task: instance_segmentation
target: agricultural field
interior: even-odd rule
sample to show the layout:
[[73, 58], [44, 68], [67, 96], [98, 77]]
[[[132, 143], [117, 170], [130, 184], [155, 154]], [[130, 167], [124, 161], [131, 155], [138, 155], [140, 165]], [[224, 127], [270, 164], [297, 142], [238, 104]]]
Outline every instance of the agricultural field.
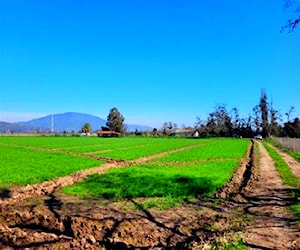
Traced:
[[[200, 154], [196, 159], [215, 158], [232, 158], [230, 163], [234, 168], [237, 164], [239, 159], [245, 155], [245, 150], [249, 142], [246, 140], [197, 140], [175, 139], [163, 139], [157, 138], [153, 139], [139, 138], [115, 138], [105, 139], [101, 138], [43, 137], [0, 137], [0, 157], [1, 161], [0, 170], [1, 177], [0, 187], [4, 188], [13, 185], [25, 185], [44, 181], [70, 174], [76, 171], [98, 166], [105, 162], [97, 160], [100, 157], [115, 160], [136, 160], [140, 158], [160, 153], [187, 147], [195, 147], [192, 149], [187, 148], [184, 152], [173, 153], [171, 157], [176, 161], [186, 159], [195, 160], [195, 155]], [[234, 151], [236, 155], [232, 155], [232, 147], [235, 146]], [[167, 161], [167, 159], [162, 158], [162, 161]], [[227, 173], [232, 174], [232, 169]], [[198, 163], [199, 167], [202, 164]]]
[[[158, 205], [162, 203], [166, 200], [172, 204], [184, 200], [211, 196], [220, 188], [227, 183], [240, 161], [245, 156], [249, 144], [249, 140], [239, 140], [235, 139], [219, 140], [171, 140], [171, 144], [167, 144], [164, 138], [164, 143], [158, 141], [144, 148], [124, 151], [120, 149], [99, 154], [117, 159], [121, 159], [130, 160], [175, 149], [184, 146], [193, 147], [177, 152], [173, 152], [151, 160], [144, 163], [134, 164], [127, 168], [118, 168], [109, 170], [104, 174], [92, 176], [86, 180], [73, 186], [64, 188], [64, 192], [75, 195], [117, 199], [140, 198], [156, 198]], [[142, 203], [148, 204], [148, 200]], [[157, 199], [158, 197], [162, 197], [162, 199]]]
[[93, 159], [88, 159], [78, 156], [72, 156], [54, 152], [40, 151], [24, 148], [4, 146], [0, 145], [0, 188], [6, 188], [17, 185], [24, 185], [46, 181], [61, 176], [70, 174], [76, 171], [93, 167], [103, 164], [104, 163]]
[[[255, 158], [259, 156], [258, 147], [254, 150], [253, 145], [261, 142], [252, 142], [247, 139], [226, 138], [202, 139], [170, 138], [125, 138], [59, 137], [7, 137], [1, 136], [0, 141], [0, 209], [4, 214], [0, 218], [0, 230], [7, 233], [0, 234], [0, 246], [49, 248], [47, 249], [87, 248], [94, 249], [105, 248], [112, 249], [130, 247], [168, 247], [183, 246], [183, 249], [200, 249], [207, 244], [214, 249], [247, 249], [242, 236], [250, 215], [246, 215], [241, 197], [236, 204], [234, 197], [247, 196], [248, 185], [253, 185], [251, 179], [259, 180], [254, 166]], [[298, 211], [298, 204], [294, 203], [292, 209]]]

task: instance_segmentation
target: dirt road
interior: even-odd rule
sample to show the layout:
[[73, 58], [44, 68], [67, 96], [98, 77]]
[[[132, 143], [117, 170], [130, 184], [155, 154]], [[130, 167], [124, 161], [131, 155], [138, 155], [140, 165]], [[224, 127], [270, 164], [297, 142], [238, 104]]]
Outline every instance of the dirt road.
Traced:
[[291, 188], [284, 185], [275, 169], [273, 161], [261, 143], [258, 143], [259, 147], [260, 155], [257, 172], [256, 181], [249, 191], [244, 194], [249, 204], [246, 204], [245, 211], [250, 217], [252, 221], [245, 231], [244, 236], [248, 246], [263, 249], [300, 249], [300, 229], [293, 225], [294, 220], [292, 215], [288, 208], [291, 201], [290, 194]]

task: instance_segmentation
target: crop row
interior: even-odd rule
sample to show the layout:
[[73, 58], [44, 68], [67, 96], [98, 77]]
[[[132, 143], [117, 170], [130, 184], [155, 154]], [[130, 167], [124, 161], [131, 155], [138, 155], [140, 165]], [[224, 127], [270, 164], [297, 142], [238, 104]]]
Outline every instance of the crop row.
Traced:
[[[192, 200], [201, 197], [208, 197], [213, 194], [226, 183], [228, 182], [238, 165], [240, 159], [244, 157], [249, 144], [249, 140], [225, 139], [215, 139], [213, 140], [205, 141], [197, 147], [179, 152], [174, 152], [164, 157], [158, 158], [149, 162], [128, 167], [112, 169], [105, 173], [100, 175], [96, 174], [91, 176], [80, 183], [63, 188], [64, 192], [70, 195], [77, 195], [83, 197], [93, 197], [112, 200], [130, 200], [138, 198], [143, 198], [140, 203], [145, 209], [153, 206], [163, 209], [179, 204], [185, 200]], [[123, 152], [123, 157], [129, 157], [129, 153], [134, 155], [134, 151]], [[120, 151], [114, 151], [114, 156], [120, 157]], [[171, 164], [175, 162], [183, 162], [183, 165]]]
[[167, 144], [170, 142], [177, 145], [187, 145], [196, 144], [200, 142], [196, 140], [189, 140], [178, 138], [174, 139], [164, 138], [110, 138], [84, 137], [20, 137], [0, 136], [0, 145], [31, 147], [53, 149], [58, 149], [66, 151], [77, 152], [88, 152], [95, 151], [99, 149], [108, 148], [126, 147], [130, 147], [140, 145]]
[[43, 152], [20, 148], [13, 148], [0, 146], [0, 188], [7, 188], [16, 185], [24, 185], [32, 183], [36, 183], [62, 176], [68, 175], [79, 170], [85, 169], [101, 165], [103, 162], [82, 157], [75, 157], [73, 156], [50, 152]]
[[[25, 137], [16, 137], [10, 138], [0, 137], [0, 188], [39, 182], [67, 175], [79, 170], [101, 165], [102, 162], [82, 156], [75, 156], [70, 154], [82, 149], [86, 153], [119, 159], [131, 160], [159, 153], [166, 152], [167, 155], [142, 165], [136, 165], [126, 168], [114, 169], [102, 175], [94, 175], [83, 182], [64, 189], [66, 193], [117, 199], [143, 197], [160, 197], [164, 199], [168, 196], [172, 200], [181, 200], [190, 197], [206, 196], [212, 194], [229, 180], [239, 161], [245, 154], [250, 141], [241, 139], [212, 139], [196, 140], [188, 139], [138, 138], [111, 138], [107, 139], [99, 138], [85, 138]], [[184, 163], [179, 166], [171, 165], [174, 161]], [[50, 149], [55, 149], [59, 152], [49, 152]], [[176, 152], [178, 148], [184, 149], [184, 151]], [[193, 145], [193, 148], [184, 148]], [[174, 150], [170, 155], [170, 150]], [[209, 161], [200, 161], [204, 159]]]
[[103, 175], [96, 174], [81, 182], [63, 189], [65, 193], [73, 195], [98, 197], [117, 200], [136, 198], [167, 197], [178, 200], [206, 197], [214, 193], [228, 181], [238, 164], [238, 160], [229, 160], [220, 162], [205, 162], [205, 163], [182, 166], [158, 166], [153, 163], [132, 166], [127, 168], [120, 168], [112, 169]]

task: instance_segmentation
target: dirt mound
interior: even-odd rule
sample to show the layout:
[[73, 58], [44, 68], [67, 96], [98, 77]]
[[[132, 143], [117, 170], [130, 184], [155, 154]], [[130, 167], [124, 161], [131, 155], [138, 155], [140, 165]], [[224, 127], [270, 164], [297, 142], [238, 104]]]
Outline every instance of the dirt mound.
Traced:
[[[230, 231], [238, 229], [230, 225], [237, 225], [235, 215], [221, 211], [213, 207], [212, 203], [201, 203], [187, 204], [183, 206], [165, 211], [145, 210], [124, 211], [113, 204], [108, 206], [97, 205], [97, 200], [91, 201], [68, 201], [53, 195], [42, 201], [32, 200], [21, 206], [12, 205], [1, 208], [0, 241], [0, 247], [8, 249], [32, 247], [36, 249], [86, 249], [97, 249], [101, 248], [110, 249], [151, 248], [159, 249], [172, 248], [187, 248], [191, 246], [201, 246], [222, 237]], [[137, 205], [137, 201], [126, 201]]]

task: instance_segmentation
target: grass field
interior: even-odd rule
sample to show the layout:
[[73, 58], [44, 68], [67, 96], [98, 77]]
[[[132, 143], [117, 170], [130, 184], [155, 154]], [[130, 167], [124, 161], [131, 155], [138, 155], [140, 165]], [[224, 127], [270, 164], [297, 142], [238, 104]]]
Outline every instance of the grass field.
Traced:
[[211, 160], [238, 159], [242, 158], [245, 154], [249, 144], [249, 140], [245, 140], [235, 139], [227, 138], [229, 139], [210, 139], [204, 144], [200, 147], [198, 147], [181, 152], [175, 154], [171, 154], [162, 158], [158, 159], [158, 161], [193, 161], [209, 159]]
[[[150, 198], [142, 203], [145, 207], [153, 206], [164, 208], [180, 203], [184, 200], [202, 197], [209, 197], [213, 194], [229, 180], [241, 159], [245, 156], [247, 148], [249, 144], [249, 140], [232, 139], [211, 139], [207, 140], [193, 140], [199, 143], [196, 148], [188, 149], [165, 156], [151, 161], [146, 164], [138, 164], [125, 168], [112, 169], [101, 175], [94, 175], [80, 183], [64, 188], [63, 191], [68, 194], [77, 195], [84, 197], [95, 197], [107, 199], [118, 200], [137, 198]], [[150, 145], [147, 150], [134, 149], [133, 151], [128, 150], [123, 153], [126, 159], [135, 157], [132, 156], [140, 157], [147, 152], [151, 154], [175, 148], [176, 143], [172, 145]], [[122, 158], [122, 150], [111, 151], [110, 157], [114, 156], [118, 158]]]
[[[104, 162], [89, 158], [101, 156], [119, 160], [134, 160], [165, 152], [167, 155], [142, 164], [135, 164], [128, 167], [112, 169], [101, 175], [96, 174], [81, 182], [63, 189], [64, 193], [86, 197], [94, 197], [117, 200], [136, 198], [148, 198], [145, 204], [149, 204], [149, 200], [158, 199], [158, 202], [174, 204], [186, 199], [191, 199], [199, 197], [209, 197], [227, 182], [238, 165], [239, 161], [244, 157], [250, 140], [242, 139], [201, 139], [197, 140], [177, 138], [89, 138], [67, 137], [0, 137], [0, 188], [39, 182], [70, 174], [79, 170], [101, 165]], [[184, 150], [176, 152], [176, 149]]]
[[77, 157], [51, 152], [46, 152], [14, 147], [0, 146], [0, 188], [6, 188], [17, 185], [23, 185], [40, 182], [55, 178], [60, 176], [64, 176], [70, 174], [79, 170], [94, 167], [103, 164], [103, 162], [91, 159], [81, 157]]
[[182, 166], [159, 166], [152, 163], [137, 165], [126, 168], [113, 169], [102, 175], [94, 175], [82, 182], [71, 187], [65, 189], [66, 192], [83, 196], [93, 196], [97, 197], [121, 199], [145, 197], [158, 197], [171, 196], [175, 198], [195, 198], [199, 196], [206, 196], [213, 193], [220, 187], [227, 182], [238, 163], [235, 159], [230, 161], [216, 162], [206, 162], [201, 164], [197, 164]]

